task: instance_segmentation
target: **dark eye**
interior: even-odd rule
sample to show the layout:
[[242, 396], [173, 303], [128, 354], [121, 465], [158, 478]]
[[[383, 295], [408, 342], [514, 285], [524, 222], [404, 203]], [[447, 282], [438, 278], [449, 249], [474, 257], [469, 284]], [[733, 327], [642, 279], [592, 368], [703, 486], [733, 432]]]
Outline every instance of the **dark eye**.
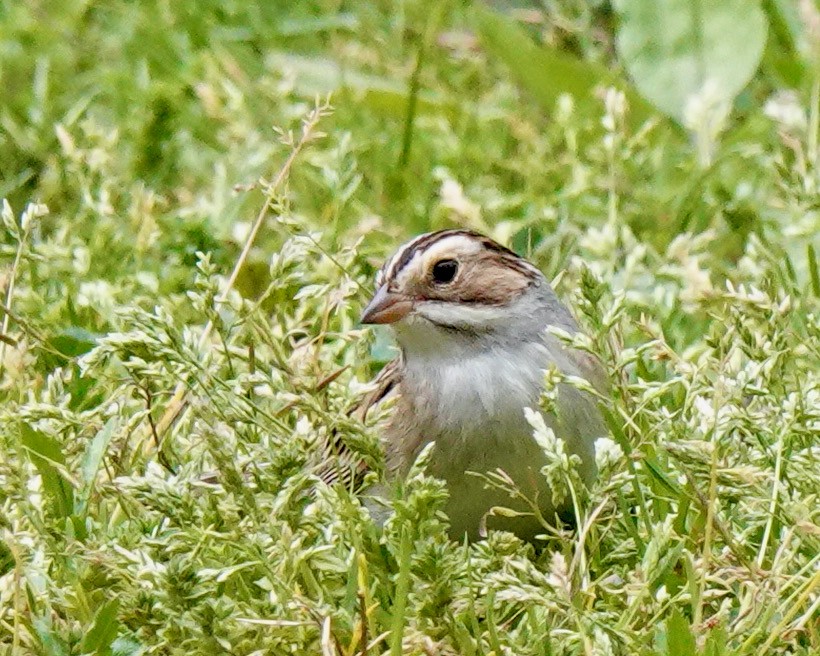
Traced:
[[458, 269], [458, 263], [454, 260], [447, 259], [449, 260], [442, 260], [434, 264], [432, 271], [432, 277], [434, 282], [438, 284], [443, 284], [451, 282], [454, 278]]

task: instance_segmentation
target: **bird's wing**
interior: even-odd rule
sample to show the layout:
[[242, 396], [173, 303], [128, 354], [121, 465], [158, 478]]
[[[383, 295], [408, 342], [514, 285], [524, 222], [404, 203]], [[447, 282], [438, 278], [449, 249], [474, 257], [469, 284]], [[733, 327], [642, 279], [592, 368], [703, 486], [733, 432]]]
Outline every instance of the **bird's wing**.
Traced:
[[[338, 429], [334, 429], [325, 443], [320, 455], [321, 460], [317, 463], [314, 473], [327, 484], [342, 484], [349, 489], [357, 489], [368, 469], [361, 456], [351, 449], [341, 435]], [[364, 423], [370, 409], [397, 390], [401, 365], [400, 357], [391, 361], [383, 368], [372, 382], [370, 391], [350, 409], [347, 415]]]
[[369, 410], [398, 389], [399, 373], [402, 367], [401, 355], [385, 365], [376, 377], [371, 383], [372, 388], [351, 410], [348, 414], [364, 422]]

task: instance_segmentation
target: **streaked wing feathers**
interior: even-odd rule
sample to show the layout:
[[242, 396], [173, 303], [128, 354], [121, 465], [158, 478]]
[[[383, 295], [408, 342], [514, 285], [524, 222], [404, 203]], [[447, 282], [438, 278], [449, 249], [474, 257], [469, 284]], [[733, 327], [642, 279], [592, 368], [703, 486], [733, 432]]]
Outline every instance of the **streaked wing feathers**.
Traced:
[[[342, 484], [348, 489], [357, 490], [369, 468], [359, 455], [352, 450], [340, 435], [338, 430], [334, 429], [325, 444], [314, 472], [322, 481], [329, 485]], [[400, 358], [396, 358], [385, 366], [371, 383], [372, 388], [347, 414], [363, 423], [370, 409], [396, 390], [401, 366]]]
[[365, 395], [357, 405], [352, 408], [349, 414], [363, 422], [369, 410], [396, 390], [400, 375], [400, 371], [402, 367], [401, 355], [385, 365], [373, 381], [371, 382], [372, 390]]

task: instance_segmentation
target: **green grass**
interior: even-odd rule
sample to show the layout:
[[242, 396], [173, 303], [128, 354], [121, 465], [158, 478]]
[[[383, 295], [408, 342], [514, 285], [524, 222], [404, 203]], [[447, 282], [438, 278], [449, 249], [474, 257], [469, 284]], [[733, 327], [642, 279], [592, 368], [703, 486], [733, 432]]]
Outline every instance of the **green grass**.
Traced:
[[[71, 0], [61, 3], [9, 3], [0, 8], [0, 195], [6, 198], [1, 239], [3, 320], [0, 354], [0, 654], [542, 654], [734, 655], [820, 653], [820, 334], [818, 93], [810, 17], [785, 2], [765, 5], [771, 33], [762, 64], [721, 132], [705, 144], [651, 110], [645, 123], [613, 92], [579, 100], [526, 88], [527, 74], [511, 76], [500, 44], [478, 41], [476, 9], [468, 3], [301, 3], [191, 2], [91, 3]], [[601, 457], [601, 479], [581, 500], [579, 529], [549, 533], [537, 550], [504, 533], [468, 546], [445, 539], [444, 487], [418, 466], [393, 501], [395, 514], [381, 530], [348, 490], [322, 486], [314, 477], [318, 448], [332, 429], [378, 471], [382, 464], [376, 431], [345, 414], [390, 351], [385, 338], [357, 324], [376, 267], [405, 237], [449, 225], [483, 230], [532, 258], [574, 308], [615, 382], [605, 409], [612, 434]], [[584, 62], [614, 69], [615, 17], [603, 2], [546, 3], [541, 24], [527, 23], [524, 33]]]

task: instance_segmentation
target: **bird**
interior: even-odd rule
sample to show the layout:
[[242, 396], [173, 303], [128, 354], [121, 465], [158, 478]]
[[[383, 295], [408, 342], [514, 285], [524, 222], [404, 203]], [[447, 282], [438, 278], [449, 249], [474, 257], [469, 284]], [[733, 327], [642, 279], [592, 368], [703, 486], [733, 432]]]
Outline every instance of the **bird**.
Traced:
[[[399, 247], [377, 272], [374, 294], [362, 313], [361, 323], [391, 326], [399, 355], [382, 369], [358, 410], [360, 416], [389, 396], [397, 397], [381, 433], [388, 479], [404, 478], [423, 449], [432, 442], [427, 471], [445, 482], [449, 494], [445, 507], [451, 539], [473, 541], [485, 536], [487, 529], [509, 531], [530, 542], [545, 531], [542, 520], [519, 499], [487, 483], [485, 476], [501, 470], [540, 510], [541, 517], [549, 519], [572, 510], [566, 497], [558, 504], [541, 469], [548, 459], [535, 437], [526, 409], [538, 411], [547, 369], [556, 368], [561, 374], [586, 380], [592, 386], [587, 391], [563, 382], [559, 383], [554, 413], [543, 413], [544, 422], [565, 444], [567, 451], [580, 457], [579, 476], [586, 486], [596, 479], [594, 441], [608, 433], [593, 389], [604, 396], [608, 387], [606, 372], [595, 355], [569, 347], [547, 329], [551, 326], [573, 335], [581, 330], [567, 307], [560, 301], [542, 272], [529, 261], [485, 235], [465, 229], [450, 229], [422, 234]], [[508, 507], [513, 513], [489, 513], [493, 507]]]

